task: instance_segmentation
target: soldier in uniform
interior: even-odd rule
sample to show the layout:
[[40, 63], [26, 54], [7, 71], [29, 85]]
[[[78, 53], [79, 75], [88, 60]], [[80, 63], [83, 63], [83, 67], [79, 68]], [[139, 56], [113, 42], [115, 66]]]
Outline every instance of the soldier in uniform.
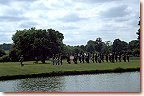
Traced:
[[101, 59], [104, 63], [104, 56], [102, 52], [101, 55]]
[[127, 52], [126, 55], [128, 61], [129, 63], [129, 54]]
[[81, 52], [78, 57], [79, 57], [80, 64], [82, 62], [81, 59], [82, 59]]
[[124, 52], [123, 57], [124, 62], [126, 62], [126, 52], [125, 54]]
[[89, 63], [89, 59], [90, 57], [88, 52], [87, 57], [87, 63]]
[[68, 53], [67, 56], [67, 60], [68, 64], [72, 63], [70, 61], [70, 57]]
[[105, 57], [106, 55], [106, 60], [108, 63], [108, 53], [106, 53]]
[[24, 59], [22, 54], [20, 57], [20, 61], [19, 59], [21, 66], [22, 67], [25, 65], [23, 64], [22, 64]]
[[95, 61], [97, 64], [98, 57], [96, 52], [95, 57]]
[[82, 53], [82, 61], [84, 64], [84, 60], [85, 58], [84, 53]]
[[74, 60], [73, 58], [74, 64], [77, 64], [77, 54], [75, 52], [74, 56]]
[[94, 54], [93, 52], [92, 58], [93, 64], [94, 62]]
[[55, 59], [56, 65], [59, 65], [59, 57], [57, 53]]
[[101, 63], [101, 54], [99, 52], [98, 57], [98, 62]]
[[109, 61], [112, 62], [112, 54], [110, 52], [109, 57]]
[[118, 56], [119, 62], [121, 62], [121, 55], [120, 51]]
[[113, 52], [111, 57], [112, 61], [113, 64], [115, 62], [114, 57], [114, 52]]
[[118, 55], [117, 57], [117, 52], [115, 52], [115, 59], [117, 63], [117, 59]]

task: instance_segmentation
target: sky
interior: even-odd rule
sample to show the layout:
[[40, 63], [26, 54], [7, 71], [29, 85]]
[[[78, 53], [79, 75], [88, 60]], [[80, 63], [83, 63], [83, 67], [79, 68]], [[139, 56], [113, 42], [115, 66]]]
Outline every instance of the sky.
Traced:
[[63, 42], [68, 45], [76, 46], [77, 45], [86, 45], [87, 41], [89, 40], [93, 40], [95, 41], [98, 37], [102, 38], [102, 42], [109, 41], [113, 42], [114, 40], [119, 38], [120, 40], [124, 41], [129, 42], [132, 40], [136, 40], [138, 36], [137, 35], [136, 33], [139, 27], [138, 24], [139, 19], [140, 15], [140, 0], [0, 0], [0, 44], [5, 43], [11, 43], [13, 42], [11, 38], [16, 32], [16, 30], [31, 29], [29, 28], [34, 27], [38, 29], [47, 29], [51, 28], [63, 33], [64, 37], [64, 38]]

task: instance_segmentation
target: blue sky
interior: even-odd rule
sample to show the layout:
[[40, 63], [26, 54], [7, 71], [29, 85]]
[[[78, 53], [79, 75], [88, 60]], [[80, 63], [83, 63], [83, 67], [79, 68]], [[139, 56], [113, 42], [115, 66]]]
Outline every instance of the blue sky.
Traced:
[[137, 37], [136, 33], [139, 27], [137, 24], [138, 24], [140, 13], [140, 1], [138, 0], [0, 0], [0, 44], [5, 43], [12, 43], [11, 37], [15, 34], [16, 30], [19, 30], [28, 29], [32, 27], [46, 29], [52, 28], [59, 31], [64, 34], [64, 43], [68, 45], [84, 45], [86, 44], [88, 40], [96, 40], [97, 37], [101, 37], [103, 41], [109, 41], [113, 42], [113, 40], [118, 38], [124, 41], [129, 42], [129, 41], [137, 39]]

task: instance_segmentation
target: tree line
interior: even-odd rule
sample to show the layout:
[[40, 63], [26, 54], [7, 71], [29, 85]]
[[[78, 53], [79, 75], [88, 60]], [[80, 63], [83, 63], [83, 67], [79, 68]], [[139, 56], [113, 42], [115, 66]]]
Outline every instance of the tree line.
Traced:
[[[53, 29], [42, 29], [30, 28], [32, 29], [17, 30], [15, 34], [12, 37], [13, 43], [8, 45], [4, 44], [3, 45], [4, 48], [0, 48], [0, 62], [11, 61], [19, 61], [20, 56], [22, 55], [24, 56], [24, 60], [35, 60], [35, 58], [37, 58], [43, 62], [41, 63], [45, 63], [45, 60], [51, 58], [52, 56], [52, 54], [61, 54], [64, 58], [67, 54], [71, 55], [75, 55], [73, 54], [82, 52], [91, 53], [101, 53], [106, 54], [104, 53], [119, 52], [127, 52], [131, 55], [129, 56], [140, 56], [140, 28], [139, 28], [137, 33], [135, 34], [138, 34], [138, 38], [137, 40], [133, 40], [128, 43], [119, 39], [115, 39], [113, 42], [109, 41], [102, 42], [102, 38], [98, 37], [95, 41], [91, 40], [88, 41], [86, 45], [71, 46], [69, 45], [64, 44], [63, 41], [64, 37], [62, 33]], [[9, 53], [7, 54], [1, 49], [9, 49], [10, 47]], [[137, 25], [140, 25], [140, 21], [139, 24]]]

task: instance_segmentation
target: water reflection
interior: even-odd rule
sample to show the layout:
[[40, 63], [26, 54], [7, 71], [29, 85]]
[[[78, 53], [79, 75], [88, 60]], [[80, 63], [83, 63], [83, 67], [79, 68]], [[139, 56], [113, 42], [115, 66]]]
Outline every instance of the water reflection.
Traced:
[[117, 73], [99, 74], [82, 75], [66, 76], [58, 76], [52, 77], [34, 78], [20, 79], [16, 80], [0, 81], [0, 91], [3, 92], [139, 92], [140, 90], [140, 72], [128, 72], [124, 73]]

